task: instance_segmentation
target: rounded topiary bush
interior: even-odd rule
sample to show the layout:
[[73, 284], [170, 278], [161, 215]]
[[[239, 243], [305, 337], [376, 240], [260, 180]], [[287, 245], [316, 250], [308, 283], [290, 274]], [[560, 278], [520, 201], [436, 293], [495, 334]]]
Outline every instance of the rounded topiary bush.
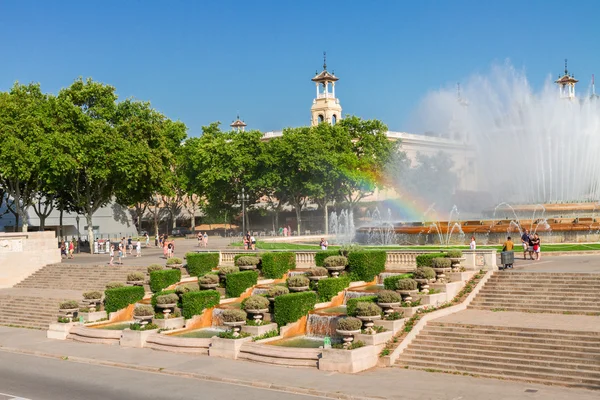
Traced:
[[396, 282], [396, 290], [417, 290], [418, 284], [414, 279], [401, 279]]
[[430, 267], [418, 267], [413, 274], [414, 279], [426, 279], [430, 280], [436, 278], [436, 274], [434, 269]]
[[154, 310], [152, 306], [148, 305], [138, 305], [138, 306], [134, 308], [133, 315], [138, 317], [147, 316], [154, 316]]
[[242, 310], [236, 309], [227, 309], [225, 310], [224, 310], [221, 316], [223, 321], [226, 322], [241, 322], [246, 320], [247, 316], [246, 312]]
[[179, 297], [178, 295], [174, 293], [169, 293], [171, 294], [161, 295], [156, 297], [156, 304], [175, 304], [179, 301]]
[[358, 302], [353, 313], [357, 316], [363, 317], [367, 317], [381, 315], [382, 310], [377, 304], [370, 302]]
[[288, 278], [287, 283], [288, 287], [298, 288], [299, 287], [305, 287], [309, 286], [310, 282], [310, 281], [306, 276], [302, 275], [295, 275]]
[[174, 265], [183, 264], [183, 260], [181, 258], [173, 257], [168, 259], [167, 258], [166, 265]]
[[249, 310], [261, 310], [268, 309], [270, 304], [269, 300], [266, 298], [262, 296], [256, 295], [252, 295], [244, 301], [244, 310], [248, 311]]
[[221, 266], [223, 267], [219, 267], [218, 272], [222, 275], [227, 275], [233, 273], [240, 272], [240, 269], [236, 266]]
[[148, 274], [149, 274], [154, 271], [156, 271], [163, 270], [164, 268], [162, 265], [158, 264], [152, 264], [147, 268]]
[[391, 290], [382, 290], [377, 293], [377, 302], [385, 304], [386, 303], [396, 303], [401, 302], [401, 296], [397, 293]]
[[219, 276], [215, 274], [207, 274], [199, 278], [199, 280], [198, 280], [200, 284], [208, 285], [213, 284], [218, 284], [220, 280]]
[[278, 286], [273, 286], [268, 290], [267, 295], [268, 297], [273, 298], [277, 297], [281, 295], [289, 294], [289, 289], [287, 288], [288, 287], [276, 285]]
[[75, 309], [79, 308], [79, 304], [78, 301], [74, 300], [69, 300], [59, 304], [59, 309], [63, 310], [68, 309]]
[[235, 260], [235, 265], [238, 266], [255, 266], [259, 264], [261, 260], [257, 257], [253, 256], [242, 256]]
[[457, 249], [458, 250], [448, 250], [446, 256], [446, 257], [451, 258], [461, 258], [462, 256], [462, 251]]
[[435, 268], [451, 268], [452, 262], [450, 259], [446, 258], [436, 258], [432, 259], [432, 267]]
[[323, 262], [323, 265], [325, 268], [346, 266], [348, 264], [348, 260], [346, 257], [342, 256], [331, 256], [326, 258]]
[[132, 272], [134, 273], [129, 273], [127, 276], [127, 281], [131, 281], [135, 282], [144, 281], [145, 279], [145, 274], [141, 272]]
[[328, 276], [328, 274], [329, 274], [327, 269], [323, 267], [312, 267], [314, 268], [310, 268], [307, 272], [307, 275], [310, 276], [316, 277], [321, 276]]
[[106, 284], [106, 289], [113, 289], [120, 288], [125, 286], [124, 283], [116, 281], [114, 281]]
[[199, 291], [199, 287], [198, 283], [194, 282], [189, 282], [191, 283], [187, 283], [177, 286], [174, 291], [178, 294], [182, 294], [195, 291]]
[[83, 293], [83, 298], [86, 300], [92, 300], [101, 299], [102, 297], [102, 292], [98, 291], [88, 291]]
[[362, 325], [362, 321], [357, 318], [353, 317], [343, 317], [337, 320], [337, 329], [343, 331], [357, 331], [361, 329]]

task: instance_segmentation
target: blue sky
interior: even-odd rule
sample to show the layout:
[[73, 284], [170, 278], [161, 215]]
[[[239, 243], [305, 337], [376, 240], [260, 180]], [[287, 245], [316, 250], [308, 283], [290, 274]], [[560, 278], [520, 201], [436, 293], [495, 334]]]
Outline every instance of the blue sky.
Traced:
[[600, 74], [599, 28], [598, 22], [600, 7], [596, 1], [537, 1], [533, 0], [473, 1], [426, 0], [418, 1], [276, 1], [266, 0], [244, 1], [54, 1], [0, 0], [0, 90], [8, 90], [14, 81], [41, 83], [43, 90], [55, 93], [81, 75], [116, 86], [120, 98], [133, 97], [148, 101], [168, 116], [186, 123], [192, 136], [199, 135], [202, 126], [218, 120], [229, 125], [238, 111], [250, 127], [264, 131], [309, 124], [314, 87], [310, 79], [322, 65], [322, 51], [328, 51], [328, 67], [340, 77], [336, 90], [345, 113], [383, 120], [393, 130], [403, 130], [419, 102], [429, 91], [450, 86], [476, 73], [485, 73], [493, 63], [509, 59], [518, 68], [525, 68], [532, 85], [540, 87], [550, 74], [554, 77], [562, 70], [565, 56], [571, 69], [586, 87], [592, 73]]

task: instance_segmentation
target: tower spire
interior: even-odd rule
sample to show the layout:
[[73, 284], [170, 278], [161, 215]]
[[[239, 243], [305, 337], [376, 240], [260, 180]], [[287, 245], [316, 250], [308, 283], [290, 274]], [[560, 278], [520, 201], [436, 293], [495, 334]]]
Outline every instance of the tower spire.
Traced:
[[324, 59], [323, 70], [326, 71], [326, 53], [324, 50], [323, 55]]
[[565, 75], [568, 75], [567, 63], [567, 59], [565, 57]]

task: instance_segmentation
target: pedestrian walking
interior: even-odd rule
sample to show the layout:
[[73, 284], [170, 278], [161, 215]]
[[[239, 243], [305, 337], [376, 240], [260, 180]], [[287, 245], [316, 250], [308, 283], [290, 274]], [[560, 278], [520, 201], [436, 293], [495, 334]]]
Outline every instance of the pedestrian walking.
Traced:
[[173, 253], [173, 243], [171, 242], [170, 241], [167, 245], [167, 258], [171, 258]]
[[286, 237], [288, 236], [288, 231], [287, 227], [284, 227], [283, 230], [283, 236]]
[[319, 245], [322, 251], [323, 250], [327, 250], [328, 246], [328, 242], [324, 239], [326, 238], [321, 238], [320, 244]]
[[[521, 238], [523, 249], [523, 258], [525, 261], [527, 257], [526, 256], [529, 249], [530, 236], [529, 232], [530, 231], [526, 229], [522, 235]], [[532, 256], [531, 252], [530, 255], [531, 256]]]
[[251, 250], [256, 250], [256, 240], [254, 236], [252, 235], [250, 238]]
[[474, 236], [472, 236], [471, 239], [470, 246], [470, 250], [476, 250], [476, 241]]
[[203, 243], [205, 248], [207, 247], [208, 243], [208, 235], [206, 231], [205, 231], [203, 235]]
[[159, 245], [159, 239], [160, 241], [159, 235], [160, 234], [156, 233], [155, 238], [155, 247], [158, 247]]
[[535, 233], [533, 237], [533, 250], [536, 256], [535, 260], [538, 261], [541, 259], [541, 240], [537, 233]]
[[136, 257], [141, 257], [141, 241], [138, 239], [136, 243]]
[[132, 237], [130, 236], [127, 241], [127, 248], [129, 252], [130, 255], [132, 255], [133, 248]]
[[109, 265], [114, 265], [113, 262], [114, 261], [115, 249], [114, 245], [111, 245], [109, 254], [110, 256], [110, 260]]
[[119, 242], [118, 259], [118, 264], [121, 265], [123, 264], [123, 260], [122, 260], [124, 256], [124, 246], [122, 242], [120, 244]]
[[198, 243], [198, 247], [202, 247], [203, 243], [203, 240], [204, 238], [201, 232], [199, 232], [197, 236]]
[[74, 247], [74, 242], [73, 240], [69, 242], [69, 257], [67, 258], [73, 259], [74, 257], [74, 251], [75, 245]]
[[149, 235], [147, 232], [145, 235], [145, 246], [148, 247], [149, 247], [150, 237], [149, 239]]

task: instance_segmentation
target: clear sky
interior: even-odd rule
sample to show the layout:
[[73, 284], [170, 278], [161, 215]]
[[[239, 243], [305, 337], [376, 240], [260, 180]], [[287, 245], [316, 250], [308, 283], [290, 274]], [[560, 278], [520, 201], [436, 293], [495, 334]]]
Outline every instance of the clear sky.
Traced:
[[586, 87], [593, 72], [600, 74], [599, 25], [600, 5], [598, 1], [509, 0], [329, 1], [302, 0], [136, 1], [56, 1], [0, 0], [0, 90], [8, 90], [14, 82], [40, 82], [44, 91], [55, 93], [81, 75], [116, 86], [120, 99], [131, 97], [148, 101], [172, 119], [180, 119], [188, 125], [190, 135], [199, 135], [202, 126], [218, 120], [229, 125], [238, 111], [250, 127], [264, 131], [309, 124], [311, 103], [315, 92], [311, 78], [322, 66], [322, 52], [327, 51], [327, 65], [340, 79], [335, 89], [345, 113], [383, 120], [393, 130], [403, 130], [420, 99], [432, 90], [450, 86], [476, 73], [485, 73], [493, 63], [509, 60], [518, 68], [525, 68], [533, 86], [541, 86], [550, 75], [554, 78], [563, 68], [563, 58], [569, 58], [569, 68]]

